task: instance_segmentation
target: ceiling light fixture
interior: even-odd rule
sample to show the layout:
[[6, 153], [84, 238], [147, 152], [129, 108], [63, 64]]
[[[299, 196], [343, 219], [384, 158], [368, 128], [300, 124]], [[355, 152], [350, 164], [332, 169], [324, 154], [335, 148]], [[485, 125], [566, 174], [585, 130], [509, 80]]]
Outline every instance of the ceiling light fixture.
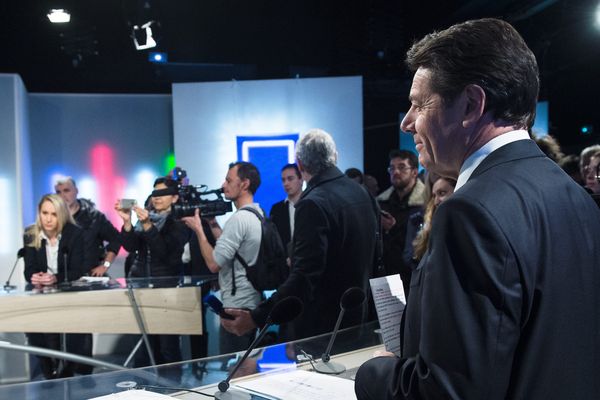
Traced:
[[151, 48], [156, 47], [157, 44], [153, 36], [151, 25], [153, 25], [155, 21], [149, 21], [141, 26], [133, 25], [132, 36], [136, 50], [143, 50]]
[[47, 16], [51, 23], [66, 23], [70, 22], [71, 17], [68, 11], [64, 9], [51, 9], [50, 13]]

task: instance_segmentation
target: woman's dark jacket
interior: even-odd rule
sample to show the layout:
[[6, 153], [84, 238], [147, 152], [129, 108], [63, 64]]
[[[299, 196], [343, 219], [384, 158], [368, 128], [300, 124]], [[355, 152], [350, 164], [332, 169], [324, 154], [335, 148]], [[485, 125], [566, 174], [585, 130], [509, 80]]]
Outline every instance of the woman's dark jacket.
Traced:
[[169, 215], [160, 231], [154, 226], [147, 231], [136, 231], [134, 227], [128, 232], [123, 229], [121, 231], [121, 242], [124, 249], [131, 253], [136, 253], [129, 274], [130, 277], [150, 277], [179, 276], [182, 270], [182, 255], [187, 236], [186, 227], [182, 222], [174, 219], [172, 215]]
[[[63, 228], [59, 245], [57, 264], [57, 282], [64, 282], [65, 260], [66, 259], [67, 276], [69, 281], [73, 281], [83, 276], [86, 272], [83, 267], [84, 251], [83, 231], [78, 227], [68, 222]], [[30, 235], [24, 234], [24, 250], [25, 248], [24, 261], [25, 265], [24, 272], [25, 278], [29, 283], [33, 274], [39, 272], [48, 272], [48, 264], [46, 254], [46, 240], [42, 239], [41, 245], [39, 249], [28, 245], [33, 241]]]

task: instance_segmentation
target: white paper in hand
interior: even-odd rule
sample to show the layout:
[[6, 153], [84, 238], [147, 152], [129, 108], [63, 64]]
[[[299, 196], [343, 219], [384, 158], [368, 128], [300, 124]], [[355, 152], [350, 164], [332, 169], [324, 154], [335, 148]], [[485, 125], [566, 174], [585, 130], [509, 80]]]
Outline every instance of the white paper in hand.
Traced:
[[401, 349], [400, 336], [400, 324], [402, 315], [406, 304], [406, 300], [402, 282], [400, 276], [397, 274], [379, 278], [370, 279], [370, 284], [384, 343], [386, 350], [400, 356]]

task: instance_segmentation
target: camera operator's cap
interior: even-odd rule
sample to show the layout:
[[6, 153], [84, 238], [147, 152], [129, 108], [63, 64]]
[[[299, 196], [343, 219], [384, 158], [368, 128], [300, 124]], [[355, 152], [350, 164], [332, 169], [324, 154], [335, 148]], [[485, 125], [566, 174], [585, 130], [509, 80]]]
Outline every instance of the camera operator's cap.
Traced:
[[164, 189], [153, 190], [151, 194], [152, 197], [157, 197], [171, 195], [177, 195], [178, 193], [177, 187], [168, 187]]

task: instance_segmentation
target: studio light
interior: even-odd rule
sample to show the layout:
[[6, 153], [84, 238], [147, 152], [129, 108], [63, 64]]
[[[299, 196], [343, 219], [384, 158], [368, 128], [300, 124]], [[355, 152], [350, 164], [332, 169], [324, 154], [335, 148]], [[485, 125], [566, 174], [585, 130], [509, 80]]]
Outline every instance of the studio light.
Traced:
[[149, 21], [141, 26], [133, 25], [132, 36], [136, 50], [143, 50], [156, 47], [157, 43], [153, 37], [153, 34], [151, 26], [156, 23], [153, 21]]
[[70, 15], [68, 11], [64, 9], [51, 9], [50, 13], [47, 16], [51, 23], [66, 23], [70, 22]]
[[155, 63], [165, 63], [168, 61], [168, 57], [167, 53], [161, 52], [149, 52], [148, 57], [149, 61]]

